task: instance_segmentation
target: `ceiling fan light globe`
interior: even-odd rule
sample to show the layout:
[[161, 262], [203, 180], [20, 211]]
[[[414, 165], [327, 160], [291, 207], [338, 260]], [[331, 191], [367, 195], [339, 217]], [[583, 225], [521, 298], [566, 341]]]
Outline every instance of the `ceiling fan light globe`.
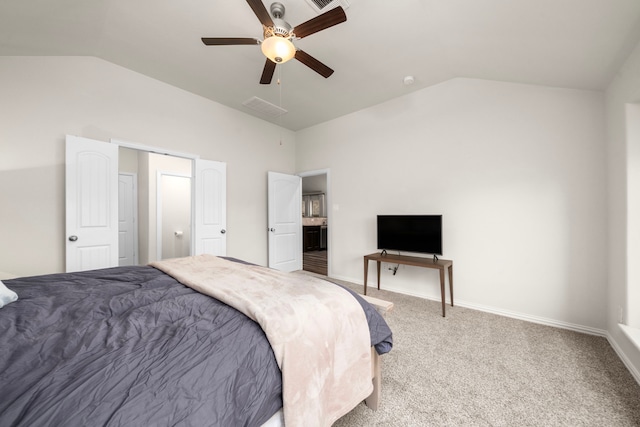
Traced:
[[296, 49], [292, 42], [287, 38], [276, 36], [271, 36], [264, 40], [261, 45], [261, 50], [266, 57], [272, 61], [279, 64], [287, 62], [295, 56]]

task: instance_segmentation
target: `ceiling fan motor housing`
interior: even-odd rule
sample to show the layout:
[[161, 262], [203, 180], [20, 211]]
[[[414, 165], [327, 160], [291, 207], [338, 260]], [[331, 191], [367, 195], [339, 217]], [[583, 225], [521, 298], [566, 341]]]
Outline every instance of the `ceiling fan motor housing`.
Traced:
[[[293, 29], [291, 25], [283, 19], [285, 13], [285, 9], [284, 5], [278, 2], [273, 2], [270, 7], [270, 11], [273, 18], [272, 20], [274, 25], [271, 29], [271, 34], [269, 35], [274, 35], [289, 38]], [[265, 37], [266, 35], [266, 28], [265, 30]]]
[[292, 30], [292, 26], [282, 19], [275, 18], [273, 19], [274, 25], [272, 29], [273, 35], [283, 37], [289, 38]]

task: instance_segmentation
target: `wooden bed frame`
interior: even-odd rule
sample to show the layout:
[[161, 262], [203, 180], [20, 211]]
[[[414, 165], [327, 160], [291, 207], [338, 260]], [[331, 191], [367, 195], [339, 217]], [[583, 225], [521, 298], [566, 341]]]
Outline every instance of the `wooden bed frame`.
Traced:
[[[369, 397], [365, 399], [365, 404], [374, 411], [378, 409], [381, 393], [381, 355], [380, 357], [373, 346], [371, 349], [372, 370], [371, 372], [373, 385], [374, 387], [373, 391]], [[394, 305], [392, 302], [387, 301], [363, 295], [359, 295], [377, 309], [376, 310], [384, 317], [387, 313], [393, 309]]]

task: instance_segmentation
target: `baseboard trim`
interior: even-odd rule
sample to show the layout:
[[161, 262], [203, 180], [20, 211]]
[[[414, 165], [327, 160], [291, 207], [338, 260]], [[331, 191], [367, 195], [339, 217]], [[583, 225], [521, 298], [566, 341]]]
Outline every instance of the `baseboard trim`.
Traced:
[[500, 309], [492, 307], [469, 303], [462, 301], [456, 301], [456, 305], [464, 307], [503, 316], [530, 322], [569, 330], [592, 335], [601, 336], [606, 338], [609, 333], [605, 330], [591, 327], [547, 318]]
[[640, 384], [640, 371], [638, 371], [631, 361], [624, 352], [613, 337], [608, 333], [606, 337], [611, 346], [635, 379], [638, 384]]
[[[455, 304], [458, 306], [516, 319], [569, 330], [604, 337], [609, 343], [623, 363], [632, 375], [638, 384], [640, 384], [640, 372], [633, 364], [618, 344], [607, 330], [600, 329], [547, 318], [500, 309], [493, 307], [456, 300]], [[386, 287], [384, 290], [416, 297], [438, 302], [441, 301], [440, 296], [426, 296], [413, 293], [402, 290]], [[336, 279], [354, 283], [359, 283], [351, 278], [335, 277]], [[450, 300], [446, 300], [447, 304], [450, 304]]]
[[[502, 309], [494, 307], [467, 302], [462, 300], [456, 299], [454, 305], [494, 314], [539, 324], [555, 327], [607, 338], [609, 333], [606, 330], [562, 321]], [[416, 297], [438, 302], [442, 301], [440, 295], [427, 295], [414, 293], [386, 286], [384, 290]], [[360, 283], [354, 279], [334, 276], [337, 279], [347, 281], [353, 283]], [[450, 299], [445, 302], [450, 305]]]

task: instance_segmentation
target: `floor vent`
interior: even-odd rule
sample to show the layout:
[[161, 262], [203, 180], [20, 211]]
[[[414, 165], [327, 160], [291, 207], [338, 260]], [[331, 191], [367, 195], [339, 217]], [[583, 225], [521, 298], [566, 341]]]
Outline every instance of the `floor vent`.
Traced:
[[317, 12], [322, 12], [327, 11], [333, 8], [338, 6], [342, 6], [345, 10], [349, 8], [349, 4], [347, 0], [306, 0]]
[[245, 106], [251, 109], [259, 112], [271, 117], [278, 117], [287, 113], [288, 111], [274, 104], [268, 102], [255, 96], [241, 103]]

